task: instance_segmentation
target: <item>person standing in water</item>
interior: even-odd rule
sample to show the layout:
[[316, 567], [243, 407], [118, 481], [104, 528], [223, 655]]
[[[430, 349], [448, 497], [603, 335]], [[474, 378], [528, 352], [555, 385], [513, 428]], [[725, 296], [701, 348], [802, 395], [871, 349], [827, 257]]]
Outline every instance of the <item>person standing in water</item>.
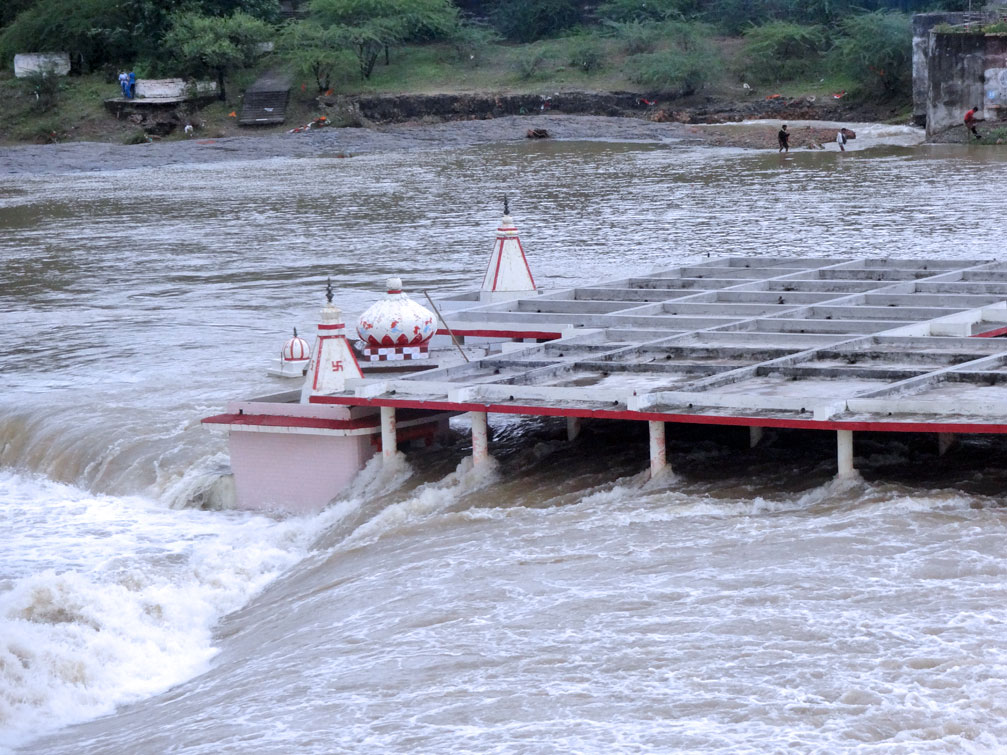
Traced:
[[845, 128], [838, 130], [837, 134], [836, 141], [839, 147], [840, 151], [845, 151], [845, 145], [847, 141], [846, 130]]
[[785, 123], [778, 132], [779, 152], [789, 152], [789, 132]]

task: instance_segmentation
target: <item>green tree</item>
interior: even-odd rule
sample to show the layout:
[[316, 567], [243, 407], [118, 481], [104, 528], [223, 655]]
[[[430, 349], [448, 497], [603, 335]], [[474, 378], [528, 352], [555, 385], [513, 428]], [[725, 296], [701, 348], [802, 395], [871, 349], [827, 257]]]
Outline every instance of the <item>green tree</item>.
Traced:
[[526, 43], [549, 37], [553, 37], [581, 21], [582, 15], [581, 9], [576, 0], [498, 0], [492, 13], [493, 23], [504, 37], [511, 40]]
[[311, 0], [311, 18], [339, 37], [357, 56], [361, 78], [368, 79], [382, 50], [387, 54], [389, 48], [406, 41], [443, 38], [450, 37], [458, 27], [458, 9], [448, 0]]
[[686, 18], [696, 13], [700, 5], [694, 0], [606, 0], [597, 7], [597, 14], [600, 19], [616, 22], [636, 22], [661, 21], [672, 18]]
[[225, 99], [224, 78], [233, 71], [253, 65], [260, 55], [259, 46], [273, 34], [273, 28], [266, 22], [241, 12], [223, 18], [207, 16], [190, 12], [179, 12], [172, 16], [170, 28], [163, 41], [164, 47], [170, 54], [183, 75], [216, 77], [221, 101]]
[[35, 4], [36, 0], [6, 0], [4, 4], [0, 5], [0, 29], [13, 21], [17, 15], [26, 10], [30, 7]]
[[703, 23], [667, 22], [661, 25], [670, 44], [668, 49], [627, 57], [626, 64], [631, 79], [653, 91], [680, 96], [692, 95], [717, 75], [722, 70], [719, 54], [712, 41], [710, 28]]
[[37, 3], [18, 14], [15, 20], [0, 33], [0, 59], [11, 61], [16, 53], [28, 52], [67, 51], [74, 66], [87, 70], [109, 60], [116, 60], [125, 50], [108, 47], [106, 42], [96, 30], [117, 25], [120, 12], [117, 0], [40, 0]]
[[743, 52], [746, 76], [754, 81], [775, 82], [793, 79], [808, 73], [818, 64], [826, 44], [824, 29], [819, 26], [806, 26], [783, 21], [774, 21], [758, 26], [752, 27], [745, 31]]
[[345, 49], [346, 39], [334, 27], [324, 27], [316, 21], [306, 20], [286, 24], [280, 35], [277, 48], [282, 57], [294, 66], [299, 72], [313, 76], [319, 92], [323, 92], [331, 88], [333, 72], [343, 65], [348, 54]]
[[831, 59], [837, 70], [856, 82], [862, 94], [888, 98], [898, 93], [910, 90], [912, 73], [912, 33], [910, 15], [894, 12], [877, 11], [845, 18], [840, 26], [841, 35], [830, 54]]

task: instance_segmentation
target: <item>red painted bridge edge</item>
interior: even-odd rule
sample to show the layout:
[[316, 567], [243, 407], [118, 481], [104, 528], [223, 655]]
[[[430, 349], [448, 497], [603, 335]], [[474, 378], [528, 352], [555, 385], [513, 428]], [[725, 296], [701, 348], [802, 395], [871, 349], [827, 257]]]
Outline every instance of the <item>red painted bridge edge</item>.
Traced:
[[965, 423], [851, 421], [800, 419], [764, 418], [740, 416], [682, 414], [617, 410], [568, 409], [553, 407], [444, 402], [401, 399], [365, 399], [354, 397], [316, 396], [311, 398], [312, 403], [436, 410], [441, 411], [468, 412], [472, 411], [505, 414], [590, 418], [637, 421], [660, 421], [674, 423], [731, 426], [748, 426], [793, 429], [866, 431], [875, 432], [952, 433], [971, 434], [1007, 434], [1007, 424]]

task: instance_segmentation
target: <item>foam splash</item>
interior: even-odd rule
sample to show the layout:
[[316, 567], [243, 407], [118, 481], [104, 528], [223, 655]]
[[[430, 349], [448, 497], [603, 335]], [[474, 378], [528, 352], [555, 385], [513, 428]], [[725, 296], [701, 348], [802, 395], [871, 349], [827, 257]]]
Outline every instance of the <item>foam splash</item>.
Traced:
[[243, 606], [249, 598], [306, 555], [315, 531], [338, 513], [319, 520], [293, 518], [281, 521], [239, 512], [176, 511], [145, 499], [99, 496], [43, 479], [0, 472], [0, 523], [8, 534], [8, 545], [0, 554], [0, 730], [0, 748], [16, 746], [47, 731], [113, 711], [116, 706], [154, 694], [202, 672], [216, 651], [212, 628], [222, 616]]
[[[345, 541], [344, 545], [358, 547], [377, 540], [386, 533], [406, 525], [420, 521], [438, 512], [442, 512], [463, 497], [494, 483], [498, 477], [498, 462], [490, 456], [486, 464], [475, 467], [471, 457], [465, 457], [459, 464], [455, 471], [438, 481], [421, 485], [414, 490], [407, 499], [384, 507], [370, 519], [359, 526]], [[404, 456], [400, 463], [405, 464]]]

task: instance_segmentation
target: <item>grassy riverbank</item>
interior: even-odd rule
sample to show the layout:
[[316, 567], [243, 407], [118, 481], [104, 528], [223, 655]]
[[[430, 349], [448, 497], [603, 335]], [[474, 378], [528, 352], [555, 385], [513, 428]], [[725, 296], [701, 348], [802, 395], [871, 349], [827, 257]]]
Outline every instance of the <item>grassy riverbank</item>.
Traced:
[[[525, 44], [492, 44], [467, 55], [450, 44], [415, 45], [392, 49], [387, 66], [382, 59], [368, 80], [362, 81], [349, 64], [334, 77], [333, 94], [351, 97], [362, 95], [460, 93], [553, 95], [558, 92], [638, 92], [641, 98], [660, 99], [659, 106], [670, 112], [703, 107], [715, 102], [721, 112], [751, 113], [776, 94], [783, 100], [801, 100], [802, 105], [835, 105], [831, 94], [853, 88], [848, 80], [832, 76], [806, 77], [767, 86], [743, 86], [737, 38], [718, 39], [720, 63], [715, 78], [687, 98], [650, 93], [631, 80], [624, 67], [625, 55], [614, 41], [602, 41], [600, 65], [587, 65], [577, 62], [584, 49], [580, 38], [570, 37]], [[62, 77], [50, 107], [45, 108], [27, 80], [16, 80], [8, 72], [0, 78], [0, 94], [6, 106], [0, 111], [0, 142], [9, 144], [75, 141], [134, 142], [144, 140], [143, 128], [127, 120], [118, 120], [104, 108], [103, 100], [117, 96], [118, 86], [112, 73]], [[255, 70], [247, 70], [227, 83], [228, 100], [181, 113], [198, 125], [200, 135], [217, 137], [285, 130], [303, 124], [320, 114], [316, 82], [310, 76], [295, 76], [287, 122], [282, 126], [255, 130], [239, 129], [231, 112], [240, 112], [241, 94], [259, 72], [278, 63], [265, 58]], [[908, 101], [850, 103], [849, 97], [843, 105], [866, 114], [859, 120], [908, 120], [910, 107]], [[180, 131], [164, 138], [182, 138]]]

